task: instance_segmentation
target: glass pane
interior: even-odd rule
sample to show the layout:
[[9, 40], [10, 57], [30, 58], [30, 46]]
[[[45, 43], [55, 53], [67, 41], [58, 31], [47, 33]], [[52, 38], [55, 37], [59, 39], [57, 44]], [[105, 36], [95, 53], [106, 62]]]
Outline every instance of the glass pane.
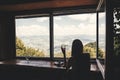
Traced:
[[49, 17], [39, 17], [35, 18], [22, 18], [16, 19], [16, 56], [23, 56], [38, 57], [48, 57], [50, 56], [49, 51]]
[[99, 13], [99, 43], [98, 41], [99, 45], [98, 58], [101, 58], [99, 59], [103, 58], [102, 59], [105, 58], [105, 30], [106, 32], [105, 23], [105, 13]]
[[79, 39], [83, 42], [84, 48], [84, 53], [88, 52], [89, 53], [90, 53], [91, 58], [96, 58], [96, 14], [76, 14], [72, 15], [68, 15], [60, 16], [55, 16], [54, 19], [54, 57], [63, 57], [63, 55], [61, 51], [61, 45], [64, 45], [62, 44], [66, 45], [66, 56], [69, 57], [71, 56], [71, 46], [74, 39]]

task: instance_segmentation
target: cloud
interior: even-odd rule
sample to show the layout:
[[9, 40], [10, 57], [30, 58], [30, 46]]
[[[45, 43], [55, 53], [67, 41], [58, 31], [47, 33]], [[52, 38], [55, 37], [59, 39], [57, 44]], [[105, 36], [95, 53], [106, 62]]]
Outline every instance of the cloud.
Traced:
[[[84, 34], [82, 35], [89, 35], [87, 36], [92, 35], [96, 35], [96, 28], [95, 15], [87, 14], [79, 14], [75, 15], [69, 15], [68, 17], [72, 19], [73, 21], [73, 22], [69, 23], [68, 21], [67, 24], [61, 23], [63, 24], [61, 28], [60, 23], [56, 24], [58, 23], [54, 23], [54, 34], [57, 35], [63, 35], [61, 36], [68, 35], [73, 35], [77, 34], [77, 35], [79, 34], [80, 35]], [[48, 35], [49, 33], [49, 26], [47, 27], [48, 26], [43, 26], [35, 24], [35, 25], [33, 24], [29, 26], [19, 26], [19, 24], [17, 28], [16, 26], [16, 34], [20, 36], [31, 36], [44, 35]], [[40, 22], [45, 22], [43, 21], [48, 20], [48, 17], [44, 17], [40, 18], [36, 18], [37, 21]], [[84, 22], [80, 22], [79, 25], [74, 25], [74, 21], [75, 20], [83, 21]], [[63, 18], [61, 17], [53, 17], [57, 20], [63, 20]], [[85, 21], [88, 20], [88, 22]]]
[[54, 17], [55, 20], [62, 20], [62, 17]]
[[67, 35], [79, 35], [77, 34], [82, 35], [96, 35], [96, 30], [95, 26], [96, 28], [95, 24], [85, 24], [83, 23], [77, 26], [73, 25], [66, 25], [62, 26], [62, 27], [57, 24], [56, 23], [54, 28], [56, 29], [54, 31], [55, 35], [64, 35], [62, 36]]
[[99, 28], [100, 35], [103, 35], [101, 34], [105, 35], [105, 24], [101, 24]]
[[78, 14], [76, 15], [69, 15], [68, 17], [74, 20], [86, 21], [90, 19], [96, 15], [90, 14]]
[[47, 31], [49, 31], [47, 27], [43, 26], [36, 25], [33, 25], [29, 26], [24, 26], [16, 27], [16, 32], [17, 36], [33, 36], [44, 35], [48, 35], [49, 32]]
[[36, 21], [39, 22], [43, 22], [47, 20], [49, 20], [49, 18], [47, 17], [42, 17], [40, 18], [36, 18]]
[[79, 32], [80, 34], [91, 35], [96, 35], [96, 25], [91, 23], [87, 24], [82, 23], [82, 24], [79, 25]]
[[100, 21], [99, 30], [100, 34], [99, 32], [100, 35], [105, 35], [105, 29], [106, 31], [105, 24], [105, 13], [100, 13], [99, 15]]
[[105, 18], [105, 13], [100, 13], [99, 16], [100, 20], [102, 18]]
[[96, 24], [96, 15], [89, 15], [89, 17], [88, 21], [89, 19], [88, 24], [90, 23], [95, 24]]
[[[66, 16], [72, 20], [72, 22], [71, 23], [67, 22], [67, 24], [61, 23], [65, 25], [62, 25], [62, 28], [60, 25], [62, 24], [57, 23], [59, 24], [55, 23], [54, 27], [56, 29], [54, 30], [55, 34], [56, 35], [75, 35], [75, 34], [79, 35], [77, 34], [82, 35], [89, 35], [87, 36], [91, 35], [89, 36], [94, 35], [96, 35], [96, 15], [94, 14], [95, 15], [91, 14], [78, 14], [76, 15], [72, 15]], [[74, 21], [76, 20], [77, 21], [83, 21], [78, 24], [80, 25], [74, 25]]]

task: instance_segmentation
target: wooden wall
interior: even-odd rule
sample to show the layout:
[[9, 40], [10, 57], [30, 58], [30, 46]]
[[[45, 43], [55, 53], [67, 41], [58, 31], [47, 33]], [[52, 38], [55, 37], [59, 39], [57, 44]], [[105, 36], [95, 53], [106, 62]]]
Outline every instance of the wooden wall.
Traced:
[[0, 13], [0, 60], [10, 59], [14, 58], [13, 59], [15, 58], [15, 21], [14, 16], [13, 16], [10, 14], [6, 12], [4, 13]]

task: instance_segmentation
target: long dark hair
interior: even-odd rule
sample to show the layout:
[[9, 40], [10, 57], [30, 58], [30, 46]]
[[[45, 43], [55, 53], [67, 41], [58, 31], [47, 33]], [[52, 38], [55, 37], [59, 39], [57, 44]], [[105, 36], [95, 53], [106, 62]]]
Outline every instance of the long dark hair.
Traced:
[[80, 56], [83, 52], [83, 46], [82, 42], [78, 39], [75, 39], [72, 44], [72, 55], [71, 56], [76, 58]]

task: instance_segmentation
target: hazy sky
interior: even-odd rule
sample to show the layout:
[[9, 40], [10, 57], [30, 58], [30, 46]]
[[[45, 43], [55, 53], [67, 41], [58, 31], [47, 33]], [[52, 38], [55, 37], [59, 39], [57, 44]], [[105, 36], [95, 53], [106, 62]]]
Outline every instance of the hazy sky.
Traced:
[[[79, 34], [79, 35], [81, 34], [93, 36], [96, 35], [96, 14], [75, 14], [77, 15], [72, 15], [56, 16], [54, 18], [54, 34], [57, 35], [70, 35]], [[49, 17], [40, 17], [36, 18], [26, 18], [16, 19], [16, 35], [19, 36], [32, 36], [37, 35], [35, 36], [44, 35], [48, 35], [49, 33]], [[104, 26], [105, 28], [104, 19], [104, 14], [101, 14], [100, 19], [101, 20], [100, 27], [101, 32], [105, 32], [104, 29], [105, 31]], [[100, 33], [103, 34], [105, 33]]]
[[[84, 44], [91, 42], [97, 41], [96, 40], [96, 15], [95, 13], [93, 14], [79, 14], [69, 15], [55, 16], [54, 19], [54, 46], [57, 47], [53, 50], [55, 50], [59, 49], [60, 52], [60, 45], [63, 44], [67, 44], [71, 45], [73, 40], [74, 39], [76, 38], [81, 39]], [[48, 38], [49, 32], [49, 17], [38, 17], [36, 18], [24, 18], [16, 19], [16, 36], [23, 39], [22, 37], [24, 36], [26, 40], [23, 42], [25, 42], [27, 46], [31, 46], [37, 48], [42, 49], [42, 50], [47, 51], [49, 50], [49, 36]], [[104, 15], [106, 14], [100, 14], [100, 22], [99, 27], [100, 33], [99, 38], [99, 42], [102, 42], [102, 46], [104, 46], [105, 32], [105, 20]], [[27, 37], [31, 36], [30, 37], [32, 36], [32, 39]], [[33, 36], [37, 36], [36, 38], [34, 37], [33, 39]], [[45, 50], [43, 49], [47, 49], [48, 50]], [[46, 36], [47, 34], [47, 38]], [[73, 35], [75, 36], [72, 36]], [[38, 37], [39, 36], [41, 37]]]

